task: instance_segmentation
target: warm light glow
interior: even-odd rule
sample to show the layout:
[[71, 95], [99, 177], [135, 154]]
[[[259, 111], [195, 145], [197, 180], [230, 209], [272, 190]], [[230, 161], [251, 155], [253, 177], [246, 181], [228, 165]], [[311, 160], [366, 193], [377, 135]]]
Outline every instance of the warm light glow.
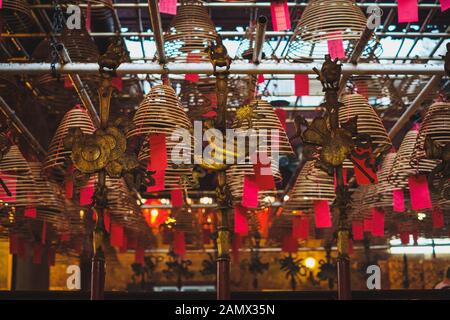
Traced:
[[422, 221], [425, 217], [426, 219], [426, 214], [424, 213], [418, 213], [418, 214], [417, 216], [418, 220]]
[[157, 209], [152, 209], [150, 213], [152, 217], [157, 217], [159, 213]]
[[210, 216], [208, 216], [207, 219], [207, 223], [211, 223], [212, 221]]
[[314, 258], [310, 257], [308, 257], [305, 261], [305, 263], [306, 267], [310, 269], [314, 268], [316, 264], [316, 260]]
[[209, 197], [201, 197], [199, 200], [200, 203], [203, 204], [211, 204], [213, 203], [213, 199]]
[[81, 209], [79, 213], [80, 217], [80, 219], [83, 219], [84, 218], [84, 214], [85, 214], [84, 210]]
[[263, 200], [263, 202], [272, 203], [276, 200], [275, 199], [273, 196], [266, 196]]
[[285, 195], [283, 198], [283, 201], [288, 201], [290, 199], [289, 195]]

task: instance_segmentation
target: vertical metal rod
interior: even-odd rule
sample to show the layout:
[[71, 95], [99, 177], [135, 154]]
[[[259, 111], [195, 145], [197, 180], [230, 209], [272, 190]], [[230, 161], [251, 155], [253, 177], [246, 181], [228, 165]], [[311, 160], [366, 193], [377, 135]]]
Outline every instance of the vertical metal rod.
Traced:
[[160, 64], [165, 64], [167, 61], [164, 48], [164, 39], [162, 26], [160, 13], [159, 11], [158, 0], [148, 0], [149, 8], [149, 13], [152, 27], [152, 31], [153, 31], [156, 44], [156, 47]]
[[253, 53], [253, 62], [254, 64], [258, 64], [261, 62], [263, 50], [263, 47], [265, 39], [265, 34], [267, 26], [267, 18], [264, 16], [259, 16], [257, 22], [255, 39]]

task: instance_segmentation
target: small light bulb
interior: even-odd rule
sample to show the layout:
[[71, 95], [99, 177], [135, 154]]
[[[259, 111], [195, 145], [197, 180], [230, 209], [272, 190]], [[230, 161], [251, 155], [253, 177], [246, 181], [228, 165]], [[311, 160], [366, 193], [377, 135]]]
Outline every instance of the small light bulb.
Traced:
[[289, 195], [285, 195], [283, 198], [284, 201], [288, 201], [290, 199]]
[[159, 213], [157, 209], [152, 209], [150, 213], [152, 217], [157, 217]]
[[305, 263], [306, 267], [310, 269], [314, 268], [315, 264], [316, 264], [316, 260], [314, 258], [310, 257], [308, 257], [305, 261]]
[[81, 209], [79, 213], [80, 217], [80, 219], [83, 219], [84, 218], [84, 214], [85, 214], [84, 210]]

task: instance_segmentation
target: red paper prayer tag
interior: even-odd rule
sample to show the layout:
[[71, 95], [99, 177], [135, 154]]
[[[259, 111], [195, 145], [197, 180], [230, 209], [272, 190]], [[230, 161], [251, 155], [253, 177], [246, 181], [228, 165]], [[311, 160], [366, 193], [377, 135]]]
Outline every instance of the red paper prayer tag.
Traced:
[[81, 187], [79, 193], [79, 203], [81, 206], [90, 205], [91, 205], [94, 192], [94, 187], [93, 185], [89, 185], [87, 186]]
[[259, 230], [261, 234], [263, 237], [267, 237], [268, 236], [269, 226], [269, 210], [266, 209], [256, 215], [259, 223]]
[[282, 241], [282, 251], [288, 253], [296, 253], [298, 249], [298, 244], [297, 240], [292, 237], [292, 235], [285, 235]]
[[264, 82], [265, 80], [264, 74], [258, 74], [257, 79], [257, 83], [259, 84]]
[[155, 181], [154, 185], [150, 186], [148, 186], [146, 191], [148, 192], [163, 191], [165, 188], [165, 171], [161, 171], [163, 170], [159, 171], [156, 171], [156, 173], [152, 175], [152, 176]]
[[246, 214], [246, 209], [240, 206], [235, 206], [234, 209], [234, 232], [243, 236], [245, 236], [248, 234], [249, 228], [247, 219]]
[[372, 147], [365, 148], [357, 147], [352, 151], [351, 156], [351, 161], [352, 159], [355, 174], [357, 183], [360, 185], [365, 185], [374, 184], [378, 183], [378, 178], [375, 170], [374, 169], [374, 164], [375, 160], [372, 151]]
[[384, 212], [380, 209], [376, 208], [372, 208], [372, 235], [378, 237], [383, 237], [384, 235], [384, 227], [385, 219]]
[[243, 207], [248, 208], [257, 208], [258, 204], [258, 196], [259, 188], [256, 180], [255, 175], [245, 175], [244, 178], [243, 192], [242, 199], [241, 203]]
[[450, 8], [450, 0], [440, 0], [441, 12], [443, 12]]
[[104, 214], [104, 225], [105, 229], [109, 234], [111, 231], [111, 224], [110, 215], [108, 211], [105, 211]]
[[364, 229], [363, 222], [361, 221], [352, 221], [352, 229], [353, 239], [356, 240], [363, 240], [364, 236]]
[[171, 15], [176, 15], [177, 13], [177, 0], [159, 0], [159, 9], [160, 13], [170, 14]]
[[173, 207], [179, 207], [183, 206], [183, 190], [179, 189], [174, 189], [176, 190], [171, 190], [171, 202]]
[[253, 168], [256, 182], [258, 186], [259, 190], [271, 190], [275, 189], [275, 183], [271, 168], [271, 161], [269, 157], [268, 157], [266, 153], [259, 153], [258, 157], [253, 163]]
[[0, 10], [2, 7], [2, 0], [0, 0]]
[[124, 229], [122, 225], [116, 223], [112, 223], [111, 225], [110, 244], [113, 246], [117, 247], [122, 248], [124, 244]]
[[24, 216], [30, 218], [36, 218], [37, 216], [37, 211], [36, 207], [32, 206], [26, 206], [24, 212]]
[[373, 227], [372, 219], [366, 218], [363, 221], [363, 226], [364, 232], [370, 232], [371, 234]]
[[122, 77], [118, 76], [119, 77], [113, 77], [112, 79], [112, 83], [111, 83], [114, 88], [116, 88], [120, 93], [123, 89], [123, 82]]
[[400, 235], [400, 238], [402, 245], [408, 245], [409, 243], [410, 238], [409, 233], [408, 231], [401, 231], [399, 237]]
[[42, 250], [43, 248], [41, 244], [40, 243], [36, 243], [34, 244], [33, 245], [33, 254], [32, 263], [35, 264], [41, 264], [42, 260]]
[[403, 189], [394, 189], [393, 192], [393, 211], [396, 212], [403, 212], [405, 211], [404, 194]]
[[296, 239], [308, 239], [309, 235], [309, 221], [308, 217], [304, 216], [294, 216], [292, 222], [292, 237]]
[[326, 34], [327, 40], [328, 52], [332, 60], [336, 59], [344, 59], [345, 57], [345, 53], [342, 35], [342, 31], [337, 31], [333, 32], [330, 32]]
[[398, 5], [398, 22], [401, 23], [414, 22], [418, 22], [418, 0], [399, 0], [397, 1]]
[[416, 210], [430, 209], [432, 206], [431, 199], [428, 187], [428, 183], [427, 178], [424, 174], [419, 176], [409, 176], [408, 181], [410, 191], [411, 205], [412, 210]]
[[144, 260], [144, 252], [145, 254], [144, 248], [140, 247], [137, 247], [135, 251], [135, 263], [137, 263], [143, 265], [145, 261]]
[[309, 79], [307, 74], [295, 74], [294, 78], [295, 92], [295, 96], [309, 96], [310, 92], [309, 91]]
[[291, 29], [291, 25], [290, 16], [287, 3], [287, 0], [278, 0], [274, 1], [271, 1], [271, 7], [270, 5], [271, 13], [273, 30], [276, 31], [280, 31], [289, 30]]
[[86, 15], [86, 29], [89, 33], [91, 30], [91, 4], [89, 0], [87, 4]]
[[72, 88], [73, 86], [73, 84], [69, 76], [67, 75], [65, 76], [64, 77], [64, 88]]
[[444, 216], [443, 212], [440, 208], [436, 207], [434, 207], [432, 213], [432, 225], [434, 229], [439, 229], [444, 227]]
[[185, 80], [192, 82], [199, 82], [200, 79], [199, 74], [186, 74], [185, 76]]
[[[201, 56], [199, 53], [195, 53], [189, 52], [187, 55], [186, 59], [187, 63], [196, 63], [201, 61]], [[185, 74], [185, 80], [192, 82], [198, 82], [200, 79], [199, 74]]]
[[150, 155], [148, 167], [147, 169], [150, 171], [157, 171], [166, 170], [167, 166], [167, 157], [166, 138], [166, 134], [150, 134], [149, 137]]
[[331, 217], [329, 204], [327, 200], [315, 200], [314, 202], [314, 206], [315, 222], [316, 228], [328, 228], [332, 227]]
[[173, 249], [175, 253], [181, 256], [184, 256], [186, 252], [185, 235], [185, 233], [181, 231], [174, 231], [173, 238], [174, 238]]

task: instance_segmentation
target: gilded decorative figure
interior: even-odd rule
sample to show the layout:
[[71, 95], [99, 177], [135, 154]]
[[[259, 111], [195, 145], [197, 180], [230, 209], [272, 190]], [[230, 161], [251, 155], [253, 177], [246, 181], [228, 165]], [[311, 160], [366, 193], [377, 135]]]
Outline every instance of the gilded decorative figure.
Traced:
[[[443, 145], [433, 140], [431, 136], [427, 135], [425, 140], [424, 147], [426, 155], [428, 159], [440, 160], [440, 161], [433, 170], [429, 173], [428, 178], [428, 183], [432, 192], [437, 193], [441, 193], [446, 200], [450, 200], [450, 186], [448, 182], [450, 178], [450, 141]], [[435, 182], [438, 179], [438, 184], [436, 187]]]
[[99, 57], [98, 63], [100, 68], [100, 73], [110, 73], [115, 75], [117, 69], [122, 62], [124, 62], [128, 54], [124, 47], [123, 43], [120, 37], [111, 38], [111, 42], [108, 47], [105, 53]]
[[242, 125], [242, 122], [246, 121], [248, 125], [249, 129], [253, 127], [253, 120], [256, 120], [263, 119], [265, 115], [261, 115], [257, 113], [257, 104], [246, 104], [236, 110], [236, 119], [238, 123], [239, 126]]
[[222, 40], [220, 36], [218, 36], [215, 42], [217, 43], [210, 42], [207, 48], [205, 48], [204, 52], [207, 53], [212, 64], [213, 65], [214, 73], [218, 70], [215, 69], [218, 67], [226, 67], [226, 70], [229, 70], [231, 63], [231, 57], [228, 55], [226, 47], [223, 45]]
[[342, 69], [342, 65], [338, 64], [338, 59], [332, 60], [330, 55], [325, 55], [325, 60], [320, 71], [316, 68], [312, 68], [318, 76], [317, 79], [322, 82], [323, 90], [324, 91], [331, 89], [337, 89], [339, 85], [340, 78]]

